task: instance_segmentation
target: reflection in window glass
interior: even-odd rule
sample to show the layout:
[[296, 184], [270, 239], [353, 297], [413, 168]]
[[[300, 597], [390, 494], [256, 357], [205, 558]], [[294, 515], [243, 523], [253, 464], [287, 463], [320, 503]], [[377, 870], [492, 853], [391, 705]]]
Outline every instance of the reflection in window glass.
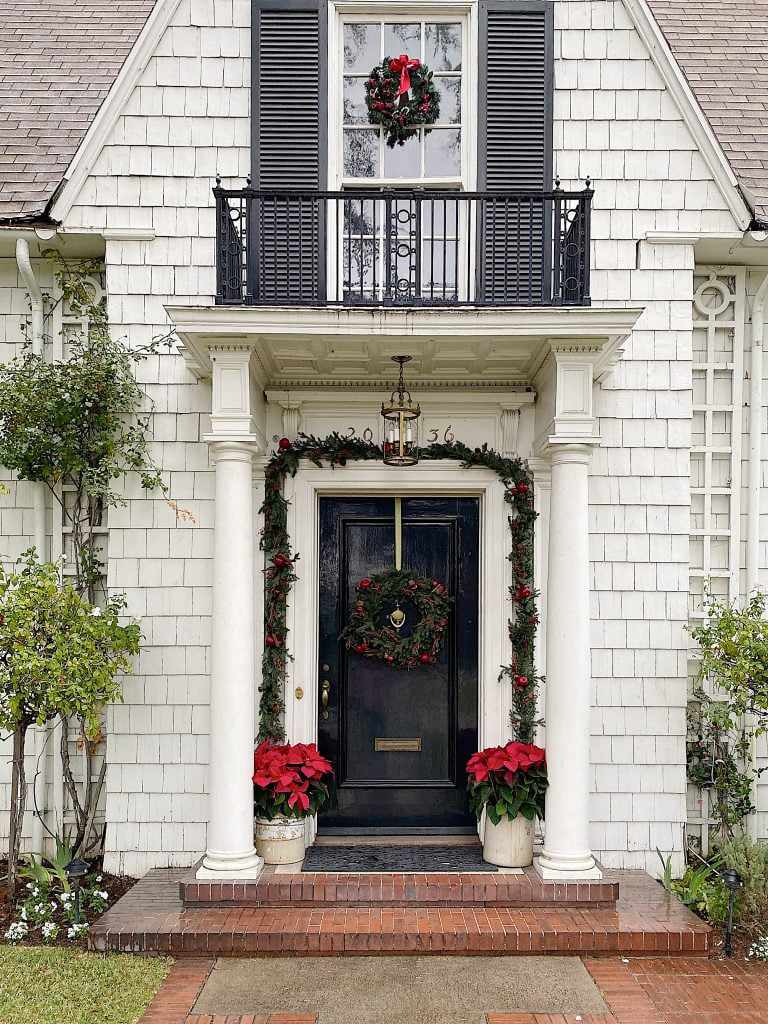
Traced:
[[425, 147], [425, 177], [442, 177], [457, 176], [460, 172], [460, 131], [453, 129], [435, 129], [426, 136]]
[[421, 53], [421, 23], [409, 24], [397, 24], [389, 23], [384, 25], [384, 56], [398, 56], [404, 52], [411, 57], [419, 57]]
[[425, 47], [424, 60], [433, 71], [457, 71], [461, 69], [461, 24], [453, 24], [438, 23], [425, 25]]
[[413, 139], [408, 141], [402, 146], [384, 147], [384, 177], [389, 178], [403, 178], [412, 179], [421, 177], [420, 159], [421, 155], [418, 135]]
[[364, 178], [376, 177], [378, 173], [379, 134], [376, 130], [351, 130], [344, 132], [343, 168], [345, 177]]
[[434, 80], [440, 94], [440, 106], [439, 123], [458, 124], [461, 119], [461, 105], [460, 101], [461, 81], [458, 77], [435, 76]]
[[344, 71], [358, 73], [367, 75], [373, 66], [381, 60], [381, 25], [375, 24], [354, 22], [344, 24], [343, 35], [343, 60]]
[[368, 124], [368, 114], [365, 99], [365, 91], [364, 82], [355, 77], [345, 77], [343, 85], [343, 118], [345, 124]]

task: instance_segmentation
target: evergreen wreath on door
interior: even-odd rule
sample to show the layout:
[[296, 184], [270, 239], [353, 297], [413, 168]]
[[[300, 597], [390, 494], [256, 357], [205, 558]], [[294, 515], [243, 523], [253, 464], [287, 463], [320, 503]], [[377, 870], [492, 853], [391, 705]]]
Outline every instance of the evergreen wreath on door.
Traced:
[[419, 127], [432, 125], [438, 120], [440, 105], [440, 94], [433, 80], [433, 73], [418, 59], [402, 54], [393, 58], [387, 57], [371, 71], [365, 87], [369, 123], [383, 127], [385, 139], [389, 147], [402, 146], [410, 138], [415, 136]]
[[[287, 599], [295, 579], [298, 556], [292, 550], [288, 528], [288, 504], [283, 491], [284, 478], [295, 475], [303, 459], [321, 468], [324, 462], [333, 468], [345, 466], [349, 460], [381, 461], [384, 453], [379, 445], [356, 436], [343, 436], [335, 432], [322, 439], [300, 433], [295, 441], [282, 437], [265, 470], [265, 496], [261, 511], [265, 519], [260, 548], [265, 552], [264, 646], [259, 707], [260, 716], [259, 739], [284, 740], [284, 695], [289, 652], [287, 640]], [[527, 463], [519, 458], [506, 458], [485, 445], [473, 449], [457, 441], [431, 444], [420, 450], [421, 460], [449, 459], [460, 462], [464, 468], [483, 467], [495, 472], [504, 486], [504, 498], [509, 510], [508, 523], [512, 543], [508, 557], [512, 577], [509, 593], [513, 614], [507, 623], [512, 656], [509, 663], [500, 667], [499, 681], [507, 679], [512, 689], [511, 730], [516, 741], [532, 743], [537, 725], [536, 700], [541, 676], [536, 675], [534, 663], [534, 641], [539, 620], [534, 582], [534, 510], [532, 481]]]
[[[407, 570], [397, 569], [364, 578], [358, 582], [350, 620], [341, 635], [347, 649], [365, 657], [382, 660], [392, 668], [407, 669], [434, 663], [438, 658], [449, 620], [451, 600], [443, 583]], [[407, 618], [400, 604], [411, 605], [420, 616], [406, 634], [401, 632]]]

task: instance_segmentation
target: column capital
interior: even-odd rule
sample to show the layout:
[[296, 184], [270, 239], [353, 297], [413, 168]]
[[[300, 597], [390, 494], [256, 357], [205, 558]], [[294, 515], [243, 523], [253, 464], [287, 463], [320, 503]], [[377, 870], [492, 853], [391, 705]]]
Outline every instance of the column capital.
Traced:
[[594, 449], [594, 443], [586, 443], [582, 441], [558, 441], [551, 437], [544, 448], [544, 453], [549, 462], [550, 466], [568, 463], [572, 464], [589, 465]]
[[264, 450], [259, 438], [254, 435], [236, 436], [225, 436], [214, 434], [206, 434], [202, 439], [208, 443], [210, 454], [214, 462], [225, 461], [237, 461], [250, 462], [257, 456], [262, 455]]

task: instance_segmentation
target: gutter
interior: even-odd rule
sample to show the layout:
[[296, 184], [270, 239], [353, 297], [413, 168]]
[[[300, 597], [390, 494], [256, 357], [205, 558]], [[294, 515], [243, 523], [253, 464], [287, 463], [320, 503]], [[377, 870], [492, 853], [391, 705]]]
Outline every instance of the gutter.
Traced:
[[[44, 299], [32, 267], [28, 240], [20, 236], [16, 242], [16, 259], [19, 272], [28, 291], [31, 305], [31, 346], [34, 354], [41, 357], [44, 353]], [[45, 814], [48, 770], [46, 748], [49, 732], [46, 726], [34, 728], [34, 747], [35, 765], [34, 788], [35, 806], [39, 813], [33, 814], [31, 826], [31, 843], [33, 852], [39, 855], [43, 852], [43, 815]], [[43, 482], [33, 483], [33, 543], [38, 559], [42, 561], [46, 558], [46, 515], [46, 487]]]
[[[763, 357], [766, 322], [765, 317], [768, 294], [768, 274], [765, 275], [754, 298], [751, 321], [749, 414], [748, 433], [749, 440], [746, 566], [745, 593], [746, 600], [758, 589], [760, 562], [760, 512], [762, 457], [762, 415]], [[757, 838], [757, 814], [753, 813], [748, 820], [748, 829], [753, 838]], [[750, 747], [750, 762], [753, 770], [757, 768], [757, 756], [756, 741], [753, 737]], [[757, 778], [752, 779], [752, 803], [757, 807]], [[753, 726], [754, 722], [747, 722], [748, 726]]]

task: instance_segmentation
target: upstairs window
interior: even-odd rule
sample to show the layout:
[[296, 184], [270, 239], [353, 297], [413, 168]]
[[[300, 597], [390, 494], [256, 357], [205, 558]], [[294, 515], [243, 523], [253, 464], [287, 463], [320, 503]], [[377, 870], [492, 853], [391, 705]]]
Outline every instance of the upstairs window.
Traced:
[[[466, 183], [466, 142], [463, 118], [467, 106], [465, 73], [467, 40], [466, 21], [459, 16], [441, 19], [411, 17], [402, 13], [399, 17], [346, 17], [341, 21], [339, 67], [341, 105], [339, 177], [341, 185], [370, 185], [376, 183], [428, 184], [453, 187]], [[372, 70], [386, 57], [396, 57], [402, 54], [418, 59], [432, 71], [440, 96], [440, 114], [437, 124], [428, 128], [418, 128], [415, 136], [392, 148], [386, 144], [383, 129], [369, 124], [365, 86]]]

